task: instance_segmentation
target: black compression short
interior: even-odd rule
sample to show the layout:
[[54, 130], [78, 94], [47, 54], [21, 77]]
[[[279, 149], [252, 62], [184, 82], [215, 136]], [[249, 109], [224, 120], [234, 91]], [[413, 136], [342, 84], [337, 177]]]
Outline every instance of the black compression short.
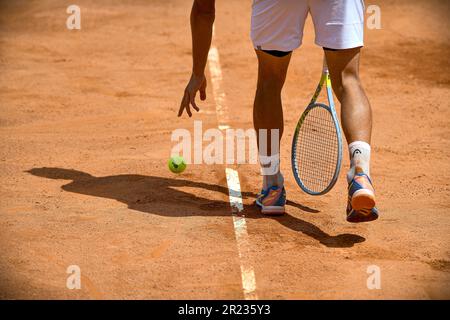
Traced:
[[283, 57], [291, 53], [293, 51], [289, 51], [285, 52], [287, 51], [270, 50], [260, 50], [262, 51], [269, 54], [273, 56], [279, 57]]

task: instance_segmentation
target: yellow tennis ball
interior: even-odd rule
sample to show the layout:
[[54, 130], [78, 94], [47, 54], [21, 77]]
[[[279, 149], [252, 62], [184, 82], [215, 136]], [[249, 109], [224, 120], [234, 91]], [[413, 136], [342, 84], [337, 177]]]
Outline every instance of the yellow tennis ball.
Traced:
[[186, 163], [182, 156], [174, 156], [169, 159], [168, 164], [169, 169], [174, 173], [179, 173], [183, 172], [186, 168]]

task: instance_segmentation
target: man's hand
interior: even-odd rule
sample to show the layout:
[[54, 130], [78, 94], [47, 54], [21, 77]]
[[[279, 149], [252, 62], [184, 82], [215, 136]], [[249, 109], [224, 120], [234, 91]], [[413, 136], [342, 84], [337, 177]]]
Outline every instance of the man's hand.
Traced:
[[178, 114], [179, 118], [185, 109], [190, 118], [192, 114], [190, 107], [191, 105], [196, 111], [200, 111], [195, 101], [197, 91], [200, 91], [200, 100], [206, 100], [206, 79], [204, 75], [204, 71], [207, 63], [208, 52], [211, 44], [213, 25], [215, 17], [215, 0], [194, 0], [191, 12], [190, 20], [192, 39], [192, 54], [193, 60], [192, 75], [188, 84], [185, 90]]
[[206, 99], [206, 89], [207, 83], [204, 74], [197, 76], [193, 74], [192, 75], [189, 82], [185, 89], [183, 98], [181, 102], [180, 107], [178, 114], [178, 117], [180, 117], [185, 109], [189, 117], [193, 116], [190, 108], [191, 105], [198, 113], [199, 109], [196, 104], [195, 99], [197, 91], [200, 91], [200, 98], [202, 101]]

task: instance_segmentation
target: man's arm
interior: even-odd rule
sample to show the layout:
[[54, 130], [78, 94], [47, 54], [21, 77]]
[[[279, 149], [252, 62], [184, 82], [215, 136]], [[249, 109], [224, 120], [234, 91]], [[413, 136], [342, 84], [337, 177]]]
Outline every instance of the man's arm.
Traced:
[[192, 115], [190, 105], [197, 111], [199, 111], [199, 109], [195, 102], [195, 98], [197, 91], [200, 91], [200, 100], [206, 100], [206, 79], [204, 73], [207, 61], [208, 53], [211, 44], [212, 36], [212, 30], [215, 17], [215, 0], [194, 0], [191, 12], [190, 20], [192, 37], [192, 49], [193, 65], [191, 77], [188, 84], [185, 89], [183, 98], [179, 109], [178, 116], [181, 116], [185, 109], [190, 118]]

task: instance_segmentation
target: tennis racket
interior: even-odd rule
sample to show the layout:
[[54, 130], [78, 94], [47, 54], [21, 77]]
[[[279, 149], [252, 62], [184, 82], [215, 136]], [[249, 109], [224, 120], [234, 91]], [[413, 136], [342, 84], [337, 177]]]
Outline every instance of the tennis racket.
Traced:
[[[324, 59], [322, 75], [318, 86], [309, 104], [301, 116], [297, 124], [292, 144], [292, 152], [291, 157], [293, 174], [297, 183], [303, 191], [311, 195], [323, 195], [330, 191], [336, 183], [340, 170], [342, 159], [342, 137], [333, 99], [331, 84], [329, 73], [325, 58]], [[324, 85], [326, 86], [328, 105], [316, 102]]]

